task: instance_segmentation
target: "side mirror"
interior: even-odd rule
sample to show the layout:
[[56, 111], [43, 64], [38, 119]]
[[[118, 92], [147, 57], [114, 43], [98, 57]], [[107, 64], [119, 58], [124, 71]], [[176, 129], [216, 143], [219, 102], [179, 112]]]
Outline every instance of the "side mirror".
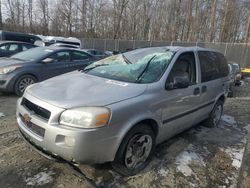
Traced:
[[51, 58], [46, 58], [43, 60], [41, 61], [46, 64], [49, 63], [53, 62], [55, 60]]
[[187, 76], [176, 76], [173, 78], [173, 82], [169, 83], [166, 84], [166, 88], [167, 90], [178, 89], [187, 88], [189, 85], [189, 80]]

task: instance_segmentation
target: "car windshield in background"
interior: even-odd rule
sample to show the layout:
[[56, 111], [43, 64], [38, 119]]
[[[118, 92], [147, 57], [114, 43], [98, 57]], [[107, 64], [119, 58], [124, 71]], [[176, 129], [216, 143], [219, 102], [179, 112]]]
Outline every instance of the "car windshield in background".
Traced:
[[42, 58], [44, 56], [51, 53], [52, 51], [53, 53], [53, 50], [41, 47], [35, 47], [37, 48], [33, 48], [23, 52], [16, 54], [10, 57], [13, 58], [18, 59], [26, 61], [31, 61]]
[[86, 67], [84, 70], [85, 73], [101, 77], [120, 81], [136, 83], [151, 83], [159, 80], [162, 75], [171, 61], [174, 55], [174, 52], [165, 50], [150, 50], [144, 49], [142, 50], [137, 50], [109, 57], [102, 60], [96, 62]]

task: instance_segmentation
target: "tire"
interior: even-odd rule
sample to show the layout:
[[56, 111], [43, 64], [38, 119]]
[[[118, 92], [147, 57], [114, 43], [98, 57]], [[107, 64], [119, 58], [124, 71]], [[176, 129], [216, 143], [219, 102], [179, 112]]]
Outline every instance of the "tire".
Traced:
[[[145, 168], [148, 164], [152, 158], [154, 152], [155, 146], [155, 135], [152, 129], [148, 125], [144, 124], [138, 124], [138, 125], [130, 130], [125, 137], [122, 142], [118, 150], [114, 161], [111, 163], [115, 171], [124, 176], [129, 176], [137, 174], [137, 173]], [[132, 156], [136, 158], [134, 160]]]
[[19, 96], [22, 96], [25, 90], [28, 86], [37, 82], [37, 80], [34, 76], [30, 75], [22, 75], [24, 76], [20, 76], [17, 80], [14, 85], [14, 93]]
[[204, 125], [208, 127], [214, 127], [218, 126], [220, 120], [223, 112], [223, 108], [224, 102], [222, 100], [218, 100], [209, 116], [204, 122]]

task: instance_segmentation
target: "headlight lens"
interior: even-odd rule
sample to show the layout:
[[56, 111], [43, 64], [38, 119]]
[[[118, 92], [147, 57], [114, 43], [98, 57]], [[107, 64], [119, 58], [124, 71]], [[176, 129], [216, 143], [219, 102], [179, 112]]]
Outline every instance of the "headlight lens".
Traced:
[[18, 68], [22, 67], [19, 65], [15, 66], [11, 66], [0, 68], [0, 74], [6, 74], [12, 72]]
[[102, 107], [83, 107], [79, 108], [76, 108], [64, 111], [61, 115], [60, 118], [60, 124], [67, 125], [67, 126], [83, 128], [94, 128], [101, 127], [107, 125], [110, 117], [110, 111], [108, 108]]

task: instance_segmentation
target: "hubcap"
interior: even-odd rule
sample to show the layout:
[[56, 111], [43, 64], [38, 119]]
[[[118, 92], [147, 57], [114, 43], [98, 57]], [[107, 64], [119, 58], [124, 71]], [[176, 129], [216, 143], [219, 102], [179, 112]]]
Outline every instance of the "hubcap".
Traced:
[[21, 80], [19, 84], [19, 90], [23, 93], [26, 88], [30, 85], [35, 83], [33, 79], [29, 78], [25, 78]]
[[222, 106], [220, 105], [218, 105], [215, 110], [214, 115], [214, 120], [213, 118], [214, 125], [217, 125], [221, 118], [222, 112]]
[[151, 136], [147, 135], [136, 134], [131, 140], [130, 140], [127, 146], [127, 148], [125, 156], [125, 164], [127, 168], [135, 168], [139, 166], [144, 163], [147, 159], [149, 155], [152, 148], [152, 140]]

